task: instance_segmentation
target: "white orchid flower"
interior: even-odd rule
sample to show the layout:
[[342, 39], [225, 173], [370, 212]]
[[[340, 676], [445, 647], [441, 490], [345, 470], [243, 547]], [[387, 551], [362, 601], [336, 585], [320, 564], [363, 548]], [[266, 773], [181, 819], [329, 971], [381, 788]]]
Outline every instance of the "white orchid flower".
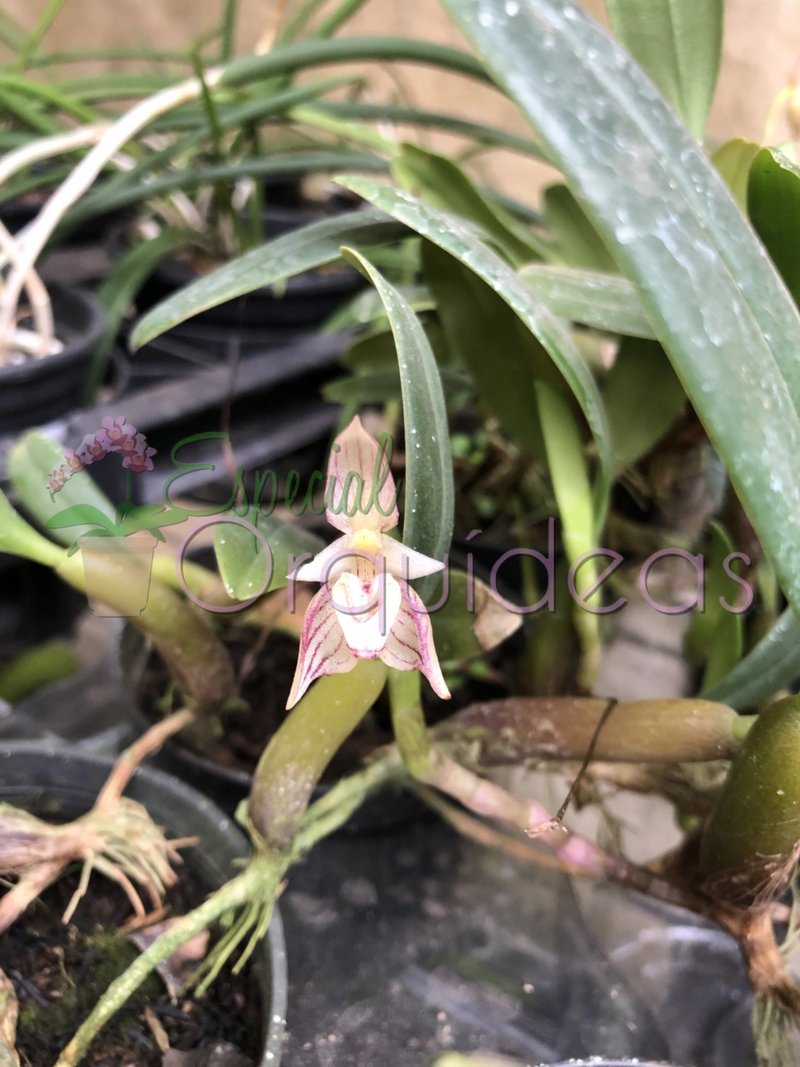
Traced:
[[327, 520], [344, 535], [288, 576], [290, 580], [322, 582], [322, 588], [313, 598], [307, 610], [302, 631], [298, 663], [287, 707], [291, 708], [318, 676], [349, 672], [360, 659], [378, 658], [398, 670], [422, 670], [436, 693], [445, 700], [450, 697], [435, 650], [430, 619], [422, 600], [407, 582], [443, 570], [444, 564], [413, 550], [387, 535], [399, 522], [395, 485], [386, 455], [356, 416], [334, 443], [329, 461], [326, 506]]

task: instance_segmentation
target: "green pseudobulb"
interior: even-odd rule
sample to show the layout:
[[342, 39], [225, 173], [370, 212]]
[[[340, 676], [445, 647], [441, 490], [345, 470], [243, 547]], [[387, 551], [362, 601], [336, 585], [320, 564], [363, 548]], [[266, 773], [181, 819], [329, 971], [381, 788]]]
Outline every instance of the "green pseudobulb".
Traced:
[[800, 699], [793, 697], [777, 702], [762, 713], [748, 733], [701, 837], [700, 848], [700, 871], [710, 895], [728, 903], [745, 907], [766, 906], [783, 892], [793, 871], [800, 839]]

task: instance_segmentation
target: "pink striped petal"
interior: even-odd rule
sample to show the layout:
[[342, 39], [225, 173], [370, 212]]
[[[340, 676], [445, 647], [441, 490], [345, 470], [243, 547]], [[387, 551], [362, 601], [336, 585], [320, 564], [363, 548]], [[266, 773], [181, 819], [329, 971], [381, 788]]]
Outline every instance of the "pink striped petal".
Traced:
[[351, 652], [359, 659], [375, 658], [383, 651], [401, 606], [402, 596], [400, 585], [389, 574], [385, 575], [385, 594], [383, 588], [384, 576], [374, 571], [371, 582], [364, 582], [352, 572], [344, 572], [331, 588], [331, 596], [345, 640]]
[[434, 643], [430, 619], [418, 594], [408, 585], [403, 590], [403, 600], [385, 647], [380, 656], [381, 660], [389, 666], [399, 670], [420, 670], [424, 673], [435, 693], [443, 699], [449, 699], [451, 695], [442, 675]]
[[312, 599], [306, 612], [301, 637], [297, 667], [286, 709], [293, 707], [315, 679], [321, 676], [348, 672], [355, 667], [357, 660], [348, 647], [326, 588], [322, 588]]
[[[349, 426], [337, 437], [329, 459], [326, 501], [333, 504], [339, 513], [328, 508], [326, 514], [331, 525], [345, 533], [366, 529], [383, 532], [398, 525], [399, 515], [395, 499], [396, 493], [394, 480], [390, 471], [386, 470], [388, 457], [382, 457], [381, 473], [385, 474], [380, 489], [376, 490], [377, 506], [371, 502], [379, 450], [378, 443], [364, 428], [356, 415]], [[334, 482], [331, 500], [331, 478]]]

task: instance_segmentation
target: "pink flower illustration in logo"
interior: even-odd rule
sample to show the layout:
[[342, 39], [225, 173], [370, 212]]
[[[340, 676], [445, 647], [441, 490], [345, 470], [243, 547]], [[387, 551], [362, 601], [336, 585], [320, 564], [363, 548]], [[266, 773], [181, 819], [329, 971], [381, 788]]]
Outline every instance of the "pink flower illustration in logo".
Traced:
[[95, 434], [84, 437], [83, 442], [78, 451], [85, 464], [96, 462], [104, 458], [111, 449], [111, 444], [105, 432], [101, 430]]
[[77, 450], [67, 449], [63, 463], [50, 471], [48, 475], [48, 488], [53, 495], [64, 486], [71, 476], [93, 463], [98, 462], [113, 452], [121, 455], [123, 466], [132, 472], [153, 471], [152, 456], [156, 454], [156, 449], [148, 448], [145, 436], [125, 421], [125, 416], [109, 417], [102, 419], [102, 427], [95, 433], [86, 436]]
[[129, 424], [126, 425], [124, 415], [114, 419], [109, 416], [102, 419], [102, 426], [110, 443], [110, 448], [115, 451], [122, 447], [125, 442], [129, 439], [135, 438], [137, 433], [136, 429]]
[[66, 482], [69, 476], [66, 471], [64, 465], [53, 468], [48, 475], [48, 487], [51, 493], [58, 492]]
[[[126, 438], [119, 446], [114, 448], [122, 457], [130, 457], [138, 453], [142, 453], [147, 450], [147, 443], [143, 434], [137, 433], [135, 436]], [[123, 466], [126, 465], [123, 458]], [[155, 450], [152, 450], [154, 455]]]
[[71, 474], [76, 473], [83, 469], [86, 463], [85, 459], [77, 452], [70, 449], [66, 449], [64, 455], [65, 462], [64, 466]]
[[147, 448], [142, 452], [134, 452], [126, 455], [122, 462], [123, 467], [127, 468], [135, 472], [152, 471], [154, 467], [151, 457], [155, 454], [156, 450], [152, 448]]

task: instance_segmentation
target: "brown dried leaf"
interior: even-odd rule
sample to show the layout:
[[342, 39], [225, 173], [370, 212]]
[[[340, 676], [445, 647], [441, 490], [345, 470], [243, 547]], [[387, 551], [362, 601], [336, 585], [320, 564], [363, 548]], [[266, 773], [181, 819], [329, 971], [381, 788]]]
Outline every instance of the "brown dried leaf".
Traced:
[[169, 1038], [165, 1030], [158, 1017], [151, 1007], [147, 1005], [144, 1010], [145, 1019], [152, 1033], [158, 1047], [162, 1053], [167, 1053], [170, 1049], [170, 1045]]
[[483, 649], [489, 651], [498, 645], [516, 631], [522, 625], [522, 615], [509, 611], [497, 598], [489, 586], [475, 577], [474, 594], [475, 615], [473, 621], [473, 630]]
[[[177, 1001], [177, 995], [192, 977], [198, 965], [205, 957], [208, 951], [209, 931], [202, 931], [188, 941], [170, 956], [160, 962], [157, 968], [173, 1000]], [[128, 939], [142, 952], [148, 949], [159, 936], [179, 923], [182, 917], [175, 917], [129, 934]]]

